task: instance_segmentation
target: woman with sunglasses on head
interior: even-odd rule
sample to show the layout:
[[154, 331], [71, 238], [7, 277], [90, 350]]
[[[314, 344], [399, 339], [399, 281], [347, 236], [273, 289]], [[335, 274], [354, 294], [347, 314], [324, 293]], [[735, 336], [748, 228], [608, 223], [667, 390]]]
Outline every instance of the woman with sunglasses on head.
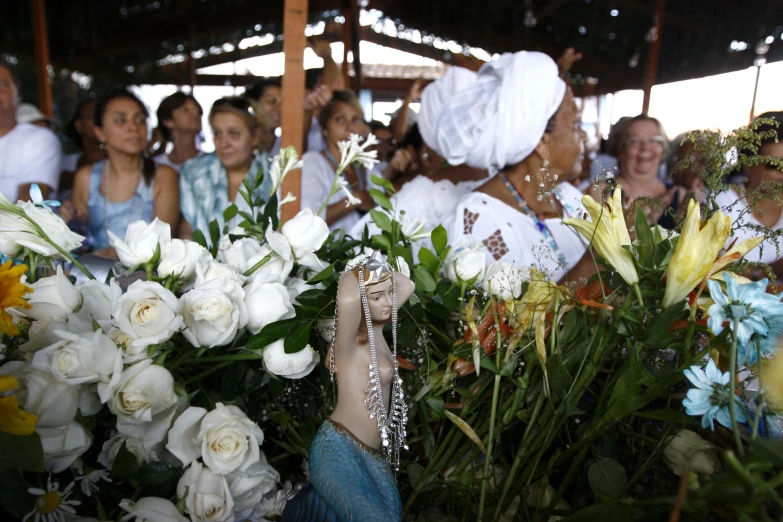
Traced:
[[[157, 112], [158, 125], [157, 130], [161, 137], [161, 141], [155, 151], [151, 153], [155, 162], [162, 165], [167, 165], [178, 172], [184, 162], [197, 156], [201, 153], [196, 144], [196, 139], [202, 129], [202, 121], [203, 109], [193, 96], [182, 92], [175, 92], [160, 103]], [[166, 153], [169, 142], [173, 144], [171, 151]]]
[[110, 245], [107, 230], [124, 239], [128, 225], [139, 220], [151, 222], [155, 217], [169, 224], [176, 230], [179, 217], [179, 199], [177, 173], [169, 167], [156, 164], [144, 155], [147, 142], [147, 110], [141, 101], [127, 90], [118, 90], [99, 99], [95, 104], [94, 113], [95, 133], [106, 153], [106, 159], [80, 168], [75, 175], [72, 200], [64, 203], [60, 213], [67, 222], [75, 218], [86, 222], [96, 253], [110, 258], [116, 255]]
[[191, 239], [194, 230], [199, 229], [208, 237], [208, 224], [215, 219], [222, 224], [224, 210], [234, 202], [241, 210], [245, 204], [238, 192], [245, 179], [254, 180], [259, 173], [263, 171], [263, 181], [257, 191], [257, 195], [268, 201], [272, 188], [267, 171], [268, 159], [265, 152], [256, 150], [260, 135], [258, 119], [248, 100], [241, 97], [226, 97], [216, 101], [210, 110], [209, 121], [213, 133], [215, 152], [192, 159], [185, 163], [180, 172], [180, 192], [182, 220], [178, 236]]

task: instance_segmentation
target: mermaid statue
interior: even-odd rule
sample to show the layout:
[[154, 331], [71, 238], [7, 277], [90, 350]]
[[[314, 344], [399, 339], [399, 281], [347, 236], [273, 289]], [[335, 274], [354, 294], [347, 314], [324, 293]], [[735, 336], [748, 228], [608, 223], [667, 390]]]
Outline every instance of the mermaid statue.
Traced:
[[[402, 520], [402, 506], [394, 472], [399, 470], [400, 450], [407, 450], [405, 443], [407, 412], [396, 358], [397, 338], [397, 311], [413, 293], [414, 285], [410, 279], [394, 271], [378, 251], [346, 268], [339, 281], [335, 319], [335, 334], [330, 345], [326, 363], [337, 382], [337, 404], [331, 415], [320, 427], [312, 443], [309, 461], [310, 483], [288, 502], [282, 517], [282, 522], [389, 522]], [[382, 334], [384, 324], [392, 323], [392, 350]]]

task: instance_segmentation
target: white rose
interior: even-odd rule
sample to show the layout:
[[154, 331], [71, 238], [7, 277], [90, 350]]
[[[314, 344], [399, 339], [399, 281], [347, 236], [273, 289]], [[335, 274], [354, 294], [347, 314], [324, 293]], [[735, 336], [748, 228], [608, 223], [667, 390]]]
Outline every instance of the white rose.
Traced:
[[100, 453], [97, 458], [98, 463], [111, 470], [117, 455], [124, 444], [126, 448], [137, 460], [140, 465], [151, 461], [159, 460], [154, 450], [146, 446], [142, 440], [135, 438], [122, 435], [117, 435], [104, 442]]
[[228, 236], [222, 236], [219, 242], [217, 257], [218, 261], [233, 267], [237, 269], [240, 273], [244, 273], [253, 265], [248, 261], [261, 253], [261, 244], [256, 240], [252, 238], [244, 238], [238, 239], [232, 243]]
[[168, 224], [156, 218], [149, 224], [141, 220], [130, 224], [127, 228], [124, 241], [108, 230], [110, 244], [114, 248], [121, 263], [127, 267], [135, 267], [151, 262], [159, 246], [161, 252], [171, 241], [171, 230]]
[[485, 274], [483, 288], [491, 295], [505, 301], [519, 298], [521, 293], [525, 277], [523, 273], [512, 265], [508, 263], [496, 261], [489, 268]]
[[478, 249], [466, 248], [459, 251], [452, 251], [447, 257], [445, 264], [445, 268], [448, 279], [454, 283], [465, 283], [470, 285], [483, 278], [486, 268], [486, 257], [484, 253]]
[[193, 462], [190, 468], [185, 471], [177, 486], [177, 495], [179, 499], [185, 498], [186, 511], [190, 516], [192, 522], [226, 522], [234, 519], [233, 511], [234, 507], [234, 502], [224, 476], [213, 473], [210, 469], [197, 462]]
[[260, 261], [268, 257], [262, 266], [250, 274], [249, 280], [254, 281], [261, 278], [261, 282], [272, 282], [283, 283], [290, 274], [293, 268], [293, 258], [286, 260], [279, 255], [267, 245], [263, 245], [259, 254], [251, 259], [248, 266], [252, 267]]
[[303, 279], [296, 277], [292, 277], [285, 283], [289, 296], [289, 298], [292, 304], [298, 305], [296, 298], [302, 293], [309, 290], [320, 289], [325, 289], [324, 285], [320, 283], [314, 285], [310, 285]]
[[19, 349], [22, 354], [31, 354], [35, 352], [59, 341], [60, 339], [55, 332], [58, 330], [66, 330], [68, 325], [65, 321], [43, 319], [43, 320], [32, 321], [28, 331], [28, 342], [20, 345]]
[[158, 276], [163, 277], [177, 276], [182, 281], [192, 281], [195, 277], [195, 268], [198, 261], [203, 260], [211, 260], [211, 255], [206, 249], [197, 243], [192, 241], [185, 241], [178, 239], [173, 239], [162, 249], [160, 262], [157, 268]]
[[257, 279], [245, 288], [246, 295], [245, 302], [247, 306], [249, 317], [247, 327], [251, 333], [256, 334], [267, 325], [277, 321], [294, 317], [295, 313], [286, 289], [281, 283], [264, 283], [261, 279]]
[[148, 447], [163, 440], [176, 410], [177, 398], [173, 390], [174, 384], [173, 377], [167, 369], [161, 366], [153, 365], [149, 358], [125, 369], [120, 377], [120, 381], [108, 404], [112, 413], [117, 416], [117, 430], [125, 435], [142, 439]]
[[396, 257], [397, 271], [404, 276], [408, 278], [410, 277], [410, 268], [404, 258], [400, 257]]
[[60, 473], [70, 466], [85, 452], [91, 447], [93, 438], [91, 433], [86, 430], [79, 422], [71, 422], [66, 425], [58, 428], [44, 429], [40, 428], [36, 430], [40, 437], [44, 456], [44, 466], [46, 470], [55, 473]]
[[285, 353], [284, 346], [284, 340], [281, 339], [267, 346], [263, 350], [263, 359], [266, 370], [275, 375], [292, 379], [299, 379], [309, 374], [319, 362], [320, 358], [317, 352], [315, 352], [309, 344], [303, 349], [298, 352], [290, 354]]
[[[49, 257], [62, 258], [58, 250], [44, 240], [27, 220], [6, 210], [0, 210], [0, 252], [8, 256], [16, 256], [24, 246], [32, 251]], [[33, 203], [20, 201], [17, 205], [35, 222], [52, 241], [56, 243], [65, 251], [70, 252], [81, 246], [84, 238], [70, 230], [65, 222], [56, 214], [47, 209], [36, 207]], [[9, 204], [7, 199], [2, 197], [3, 204]]]
[[252, 465], [246, 471], [235, 471], [225, 476], [235, 505], [234, 509], [238, 512], [250, 509], [260, 502], [267, 493], [273, 490], [280, 479], [279, 473], [271, 466], [267, 462], [265, 455], [261, 451], [260, 460]]
[[248, 279], [234, 267], [220, 263], [210, 259], [199, 260], [196, 264], [196, 277], [195, 288], [216, 279], [230, 279], [243, 286]]
[[299, 265], [309, 270], [311, 273], [316, 274], [325, 269], [329, 264], [325, 262], [316, 256], [315, 253], [304, 251], [297, 252], [296, 260]]
[[114, 316], [118, 327], [133, 339], [132, 345], [139, 348], [161, 343], [167, 340], [183, 326], [183, 319], [176, 311], [178, 307], [177, 299], [173, 293], [156, 282], [137, 281], [129, 286], [127, 291], [119, 300]]
[[167, 449], [181, 461], [184, 467], [200, 457], [214, 473], [225, 474], [235, 471], [244, 471], [259, 461], [260, 452], [259, 447], [263, 440], [263, 433], [259, 427], [246, 416], [244, 412], [235, 406], [226, 406], [217, 402], [216, 409], [208, 413], [202, 408], [190, 407], [177, 419], [169, 432]]
[[280, 232], [288, 241], [294, 253], [294, 256], [298, 261], [302, 252], [314, 252], [321, 247], [329, 235], [329, 229], [325, 221], [321, 218], [314, 215], [311, 209], [305, 208], [298, 213], [294, 218], [288, 221], [281, 227]]
[[663, 451], [664, 462], [672, 471], [675, 475], [682, 476], [687, 470], [703, 475], [711, 475], [721, 470], [721, 464], [716, 451], [716, 446], [691, 430], [683, 429], [670, 439]]
[[236, 282], [229, 280], [213, 280], [185, 293], [181, 298], [179, 305], [179, 312], [183, 317], [185, 328], [183, 335], [195, 347], [208, 347], [223, 346], [234, 340], [238, 330], [246, 325], [248, 320], [248, 312], [244, 301], [245, 292]]
[[62, 268], [58, 264], [56, 274], [49, 277], [42, 278], [32, 285], [34, 292], [25, 296], [32, 308], [23, 310], [24, 315], [35, 320], [52, 320], [65, 321], [79, 304], [79, 295], [78, 291], [63, 273]]
[[112, 279], [108, 285], [92, 279], [79, 287], [79, 295], [81, 306], [76, 314], [89, 321], [94, 320], [98, 322], [110, 320], [112, 312], [116, 309], [119, 299], [122, 294], [122, 290], [116, 280]]
[[58, 381], [48, 374], [33, 369], [29, 369], [23, 374], [26, 391], [26, 397], [24, 401], [24, 409], [35, 414], [38, 418], [37, 428], [55, 428], [64, 426], [74, 420], [78, 409], [80, 392], [79, 387]]
[[135, 502], [129, 499], [123, 499], [118, 505], [129, 514], [121, 518], [122, 522], [127, 522], [134, 518], [136, 522], [189, 522], [188, 519], [179, 513], [177, 507], [168, 500], [156, 497], [144, 497]]
[[[122, 371], [122, 355], [113, 340], [99, 330], [88, 334], [77, 335], [62, 331], [57, 332], [58, 337], [62, 340], [34, 354], [31, 366], [37, 370], [50, 373], [59, 381], [74, 385], [99, 382], [103, 384], [116, 386]], [[99, 385], [99, 394], [104, 403], [109, 397], [101, 393], [102, 389]]]
[[123, 364], [131, 364], [149, 358], [147, 347], [137, 346], [133, 346], [133, 338], [118, 328], [112, 327], [109, 331], [108, 335], [122, 351]]
[[79, 400], [78, 409], [81, 416], [93, 416], [100, 412], [103, 408], [103, 405], [97, 393], [97, 385], [83, 385], [79, 387]]

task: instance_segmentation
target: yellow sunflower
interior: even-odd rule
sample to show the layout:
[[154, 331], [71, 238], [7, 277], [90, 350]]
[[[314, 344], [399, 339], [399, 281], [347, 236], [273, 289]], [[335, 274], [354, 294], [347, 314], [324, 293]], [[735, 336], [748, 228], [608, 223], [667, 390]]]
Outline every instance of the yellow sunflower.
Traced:
[[0, 331], [9, 336], [14, 336], [19, 334], [19, 330], [13, 321], [13, 316], [5, 310], [9, 308], [23, 308], [28, 309], [32, 307], [26, 301], [23, 296], [28, 293], [32, 293], [33, 289], [27, 286], [21, 282], [21, 278], [26, 272], [28, 268], [26, 265], [21, 265], [13, 266], [10, 260], [0, 266]]
[[[35, 432], [36, 425], [38, 420], [37, 416], [31, 413], [20, 409], [17, 397], [13, 396], [7, 396], [5, 397], [0, 397], [0, 431], [14, 435], [29, 435]], [[19, 387], [19, 383], [15, 376], [0, 376], [0, 393], [13, 390]]]

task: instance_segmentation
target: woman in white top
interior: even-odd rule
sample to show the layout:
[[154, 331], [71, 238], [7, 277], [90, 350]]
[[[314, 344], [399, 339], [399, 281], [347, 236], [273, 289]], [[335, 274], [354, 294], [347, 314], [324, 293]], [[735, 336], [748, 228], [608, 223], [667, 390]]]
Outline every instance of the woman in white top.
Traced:
[[[362, 110], [357, 98], [351, 91], [335, 91], [331, 100], [321, 111], [319, 120], [326, 143], [325, 150], [307, 152], [303, 156], [301, 195], [301, 208], [312, 208], [314, 213], [318, 212], [328, 197], [341, 157], [338, 142], [348, 140], [351, 134], [358, 134], [364, 123]], [[373, 208], [374, 204], [369, 194], [370, 182], [368, 173], [362, 168], [350, 165], [343, 174], [354, 196], [359, 199], [360, 203], [346, 205], [346, 195], [341, 191], [333, 195], [320, 214], [332, 230], [339, 229], [350, 231], [352, 226], [359, 221], [363, 214]]]
[[[176, 92], [163, 100], [157, 111], [158, 125], [157, 130], [161, 137], [161, 142], [152, 154], [154, 163], [168, 166], [178, 172], [184, 162], [201, 154], [196, 145], [196, 139], [202, 129], [202, 123], [203, 109], [193, 96], [182, 92]], [[173, 143], [173, 147], [167, 155], [166, 151], [169, 143]]]
[[[716, 195], [715, 201], [722, 211], [732, 217], [733, 233], [726, 244], [763, 235], [762, 227], [773, 230], [783, 230], [783, 208], [779, 202], [771, 197], [758, 201], [751, 210], [743, 195], [744, 191], [727, 190]], [[783, 172], [774, 166], [763, 163], [751, 166], [746, 166], [744, 170], [747, 180], [744, 188], [755, 191], [764, 183], [774, 182], [783, 183]], [[757, 154], [783, 160], [783, 128], [770, 125], [760, 125], [756, 132], [775, 131], [775, 136], [763, 139]], [[744, 256], [749, 261], [772, 264], [783, 258], [783, 244], [779, 249], [773, 241], [767, 241]], [[783, 123], [783, 112], [764, 113], [758, 118], [771, 118]], [[748, 150], [747, 155], [754, 154]]]
[[473, 192], [463, 197], [457, 206], [449, 234], [450, 243], [457, 248], [468, 246], [484, 249], [488, 263], [503, 261], [522, 268], [536, 267], [559, 279], [576, 266], [587, 249], [578, 235], [562, 223], [562, 217], [580, 216], [584, 211], [580, 203], [581, 193], [567, 181], [582, 152], [583, 134], [579, 125], [578, 111], [571, 91], [559, 77], [557, 64], [543, 53], [523, 52], [507, 54], [481, 68], [473, 84], [453, 95], [438, 118], [434, 132], [438, 145], [450, 163], [464, 163], [477, 168], [498, 168], [498, 174]]

